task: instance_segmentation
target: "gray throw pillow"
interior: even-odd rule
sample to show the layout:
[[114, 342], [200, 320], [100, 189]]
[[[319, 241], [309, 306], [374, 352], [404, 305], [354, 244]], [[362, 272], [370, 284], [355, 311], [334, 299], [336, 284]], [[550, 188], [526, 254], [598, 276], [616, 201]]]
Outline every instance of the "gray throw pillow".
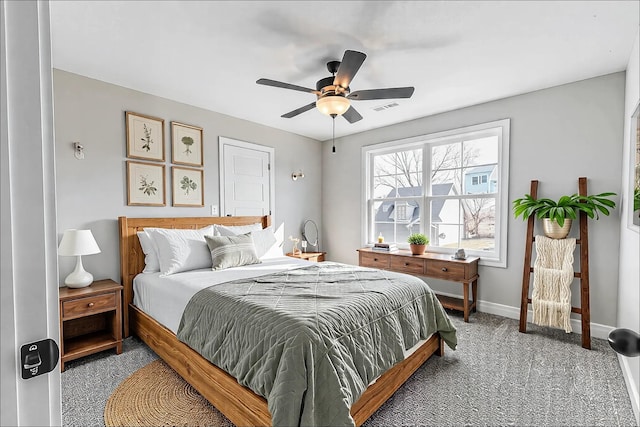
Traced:
[[211, 253], [212, 265], [212, 270], [218, 270], [246, 265], [262, 263], [257, 256], [255, 247], [252, 238], [249, 233], [235, 236], [204, 236]]

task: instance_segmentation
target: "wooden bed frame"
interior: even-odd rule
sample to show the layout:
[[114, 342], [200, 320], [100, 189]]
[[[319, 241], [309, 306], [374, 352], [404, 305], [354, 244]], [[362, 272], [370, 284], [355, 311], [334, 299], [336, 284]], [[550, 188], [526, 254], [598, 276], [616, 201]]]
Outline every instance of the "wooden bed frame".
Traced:
[[[133, 305], [133, 278], [144, 269], [144, 257], [136, 233], [147, 227], [186, 229], [198, 229], [212, 224], [231, 225], [243, 225], [261, 223], [264, 229], [270, 225], [270, 216], [249, 216], [245, 217], [191, 217], [169, 218], [135, 218], [119, 217], [121, 279], [124, 290], [124, 337], [135, 334], [152, 349], [170, 366], [237, 426], [272, 426], [271, 414], [268, 409], [266, 400], [249, 389], [239, 384], [234, 377], [212, 364], [191, 348], [177, 339], [176, 335]], [[362, 424], [433, 354], [444, 355], [444, 343], [437, 332], [409, 357], [386, 372], [367, 388], [361, 397], [352, 405], [351, 414], [357, 426]]]

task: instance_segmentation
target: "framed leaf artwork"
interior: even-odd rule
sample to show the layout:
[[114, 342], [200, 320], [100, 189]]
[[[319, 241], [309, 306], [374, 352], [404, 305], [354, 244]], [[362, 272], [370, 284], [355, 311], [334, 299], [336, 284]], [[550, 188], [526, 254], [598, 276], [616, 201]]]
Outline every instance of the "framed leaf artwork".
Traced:
[[203, 178], [204, 174], [203, 170], [199, 169], [194, 169], [172, 166], [172, 184], [173, 196], [172, 205], [179, 207], [204, 207], [204, 182]]
[[127, 204], [130, 206], [166, 206], [165, 187], [165, 165], [163, 165], [133, 161], [126, 161], [127, 165]]
[[199, 127], [184, 124], [176, 122], [171, 122], [172, 144], [172, 163], [193, 166], [203, 166], [203, 129]]
[[159, 118], [144, 115], [127, 111], [125, 120], [126, 124], [127, 156], [129, 158], [157, 161], [165, 161], [164, 136], [164, 120]]

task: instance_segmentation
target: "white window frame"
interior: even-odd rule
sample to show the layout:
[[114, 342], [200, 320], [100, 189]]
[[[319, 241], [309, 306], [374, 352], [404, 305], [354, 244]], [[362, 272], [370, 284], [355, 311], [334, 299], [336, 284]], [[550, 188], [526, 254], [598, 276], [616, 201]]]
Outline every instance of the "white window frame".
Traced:
[[[428, 235], [425, 231], [430, 219], [429, 205], [431, 188], [429, 172], [430, 168], [424, 165], [430, 165], [430, 150], [431, 146], [478, 138], [489, 135], [498, 137], [498, 159], [497, 178], [499, 193], [496, 199], [495, 213], [496, 217], [495, 239], [496, 249], [492, 257], [480, 251], [467, 251], [468, 255], [480, 256], [480, 265], [507, 268], [507, 230], [510, 213], [510, 206], [508, 202], [510, 123], [510, 119], [503, 119], [494, 121], [430, 134], [370, 145], [362, 146], [362, 170], [364, 174], [362, 181], [362, 189], [363, 201], [362, 206], [363, 216], [361, 235], [362, 246], [371, 245], [377, 236], [373, 236], [374, 222], [372, 215], [372, 204], [377, 202], [392, 200], [384, 198], [373, 198], [373, 160], [376, 155], [385, 154], [423, 147], [423, 195], [419, 197], [419, 204], [421, 208], [420, 230]], [[428, 247], [427, 251], [447, 254], [455, 252], [455, 248], [434, 247]], [[403, 198], [393, 198], [394, 202], [415, 198]], [[406, 242], [397, 242], [399, 247], [404, 247]], [[473, 197], [483, 197], [479, 194]], [[454, 197], [460, 200], [460, 195]]]

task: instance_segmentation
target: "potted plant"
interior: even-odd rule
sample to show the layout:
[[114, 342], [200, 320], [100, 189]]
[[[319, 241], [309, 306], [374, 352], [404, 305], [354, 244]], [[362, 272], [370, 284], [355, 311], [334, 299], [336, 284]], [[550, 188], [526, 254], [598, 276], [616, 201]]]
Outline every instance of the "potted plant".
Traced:
[[407, 240], [410, 245], [410, 249], [413, 255], [420, 255], [424, 253], [427, 245], [428, 245], [429, 241], [428, 237], [421, 233], [414, 233], [409, 235]]
[[583, 212], [590, 218], [595, 219], [599, 219], [599, 214], [609, 215], [609, 209], [615, 208], [615, 202], [608, 198], [617, 194], [610, 192], [606, 192], [600, 194], [588, 196], [582, 196], [575, 194], [568, 196], [563, 196], [557, 201], [545, 198], [533, 199], [528, 193], [523, 197], [513, 201], [513, 209], [515, 217], [521, 216], [525, 220], [534, 215], [538, 218], [543, 220], [543, 230], [546, 236], [551, 238], [560, 239], [565, 238], [569, 233], [573, 219], [576, 219], [578, 212]]

